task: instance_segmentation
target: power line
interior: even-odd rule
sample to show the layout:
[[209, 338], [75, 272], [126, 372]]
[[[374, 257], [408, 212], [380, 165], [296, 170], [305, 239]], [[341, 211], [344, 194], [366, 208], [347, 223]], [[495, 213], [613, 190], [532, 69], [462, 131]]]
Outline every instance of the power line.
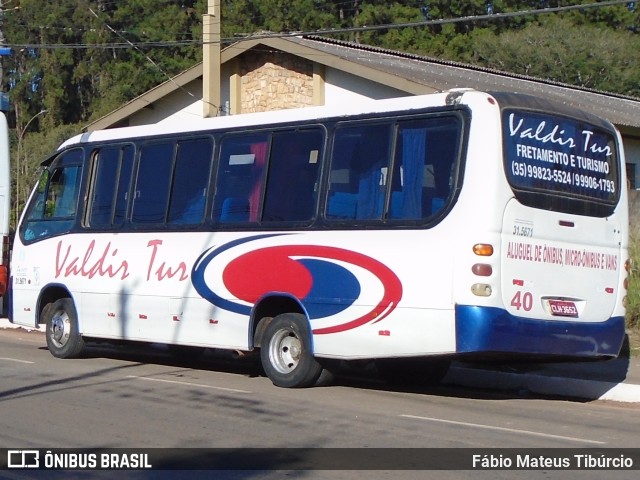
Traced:
[[[175, 84], [177, 87], [185, 92], [190, 96], [197, 99], [197, 98], [194, 94], [175, 82], [175, 80], [169, 75], [151, 58], [146, 54], [139, 48], [115, 30], [108, 24], [103, 20], [89, 7], [89, 12], [99, 21], [103, 23], [107, 29], [119, 37], [124, 39], [126, 43], [142, 54], [146, 59], [149, 62], [159, 71], [171, 82]], [[219, 112], [220, 110], [220, 106], [209, 104], [212, 106]]]
[[[453, 18], [428, 20], [416, 22], [408, 22], [355, 27], [336, 28], [291, 32], [256, 33], [243, 36], [221, 39], [220, 43], [225, 44], [271, 38], [284, 38], [298, 36], [313, 35], [317, 36], [405, 28], [412, 28], [481, 21], [490, 21], [527, 16], [562, 12], [622, 5], [633, 3], [628, 0], [616, 0], [596, 3], [556, 7], [551, 7], [512, 12], [494, 13]], [[171, 47], [177, 48], [204, 44], [201, 40], [164, 41], [132, 42], [126, 39], [122, 43], [114, 42], [95, 44], [76, 43], [68, 44], [7, 44], [3, 46], [15, 49], [27, 49], [31, 50], [44, 49], [84, 49], [163, 48]], [[110, 30], [122, 38], [114, 29]]]
[[389, 24], [355, 27], [336, 29], [328, 29], [305, 32], [293, 32], [256, 34], [234, 40], [239, 41], [255, 40], [257, 38], [276, 38], [307, 35], [320, 35], [342, 33], [348, 33], [368, 31], [398, 28], [405, 28], [470, 22], [475, 21], [494, 20], [518, 17], [522, 16], [561, 12], [573, 10], [596, 8], [608, 6], [614, 6], [632, 3], [627, 0], [615, 0], [617, 1], [600, 2], [588, 4], [559, 7], [552, 7], [513, 12], [495, 13], [454, 18], [449, 19], [426, 20], [418, 22], [408, 22], [396, 24]]

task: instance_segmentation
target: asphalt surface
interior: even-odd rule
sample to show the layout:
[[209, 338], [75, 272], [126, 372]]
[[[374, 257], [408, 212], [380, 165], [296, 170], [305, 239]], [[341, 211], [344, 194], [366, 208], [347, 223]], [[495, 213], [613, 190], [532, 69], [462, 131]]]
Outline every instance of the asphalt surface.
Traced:
[[489, 365], [467, 364], [455, 364], [445, 378], [446, 382], [472, 387], [499, 390], [516, 391], [524, 395], [529, 394], [547, 395], [589, 400], [605, 400], [640, 404], [640, 355], [635, 351], [635, 356], [630, 354], [629, 350], [623, 351], [620, 356], [613, 360], [590, 362], [534, 364], [495, 364]]
[[[545, 395], [587, 400], [601, 400], [630, 403], [640, 403], [640, 353], [631, 351], [626, 341], [621, 354], [617, 359], [605, 361], [569, 363], [482, 363], [454, 362], [442, 383], [472, 388], [516, 392], [520, 395]], [[12, 324], [5, 318], [0, 318], [0, 329], [9, 328], [22, 328]]]

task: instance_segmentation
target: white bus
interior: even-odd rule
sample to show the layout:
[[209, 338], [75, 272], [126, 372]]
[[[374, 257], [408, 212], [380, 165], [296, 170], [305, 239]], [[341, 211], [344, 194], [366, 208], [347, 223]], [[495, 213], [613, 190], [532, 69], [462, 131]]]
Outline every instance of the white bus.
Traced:
[[593, 359], [617, 357], [624, 337], [628, 215], [624, 160], [620, 136], [610, 122], [542, 99], [507, 93], [485, 93], [464, 89], [430, 95], [366, 102], [339, 108], [320, 107], [107, 130], [83, 134], [64, 143], [44, 164], [43, 174], [22, 216], [13, 249], [11, 320], [25, 326], [45, 324], [48, 347], [55, 357], [77, 357], [88, 338], [113, 339], [246, 351], [258, 350], [266, 375], [279, 387], [312, 386], [330, 361], [373, 359], [382, 375], [395, 380], [435, 380], [442, 377], [451, 359], [457, 356]]
[[2, 244], [0, 262], [0, 312], [4, 313], [4, 300], [8, 289], [9, 277], [10, 233], [9, 222], [11, 204], [10, 199], [11, 180], [10, 171], [10, 157], [8, 127], [7, 121], [4, 113], [0, 111], [0, 235]]

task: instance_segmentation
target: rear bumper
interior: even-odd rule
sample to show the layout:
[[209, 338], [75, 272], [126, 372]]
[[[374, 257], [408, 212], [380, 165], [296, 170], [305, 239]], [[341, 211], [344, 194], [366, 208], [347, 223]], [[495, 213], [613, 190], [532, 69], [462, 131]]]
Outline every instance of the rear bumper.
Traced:
[[456, 305], [456, 344], [458, 353], [513, 353], [539, 356], [554, 355], [584, 358], [615, 357], [619, 354], [625, 335], [625, 317], [613, 317], [604, 322], [590, 323], [563, 320], [555, 321], [537, 320], [513, 316], [503, 309], [487, 307]]

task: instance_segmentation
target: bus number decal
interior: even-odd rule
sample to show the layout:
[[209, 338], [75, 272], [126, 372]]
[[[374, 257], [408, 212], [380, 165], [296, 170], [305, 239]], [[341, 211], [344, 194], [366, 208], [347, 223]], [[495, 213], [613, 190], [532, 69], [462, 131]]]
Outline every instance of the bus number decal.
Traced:
[[528, 222], [524, 222], [516, 221], [513, 226], [512, 235], [517, 236], [529, 237], [533, 237], [533, 224]]
[[533, 304], [533, 294], [530, 292], [525, 292], [517, 291], [512, 299], [510, 304], [517, 310], [531, 311]]

